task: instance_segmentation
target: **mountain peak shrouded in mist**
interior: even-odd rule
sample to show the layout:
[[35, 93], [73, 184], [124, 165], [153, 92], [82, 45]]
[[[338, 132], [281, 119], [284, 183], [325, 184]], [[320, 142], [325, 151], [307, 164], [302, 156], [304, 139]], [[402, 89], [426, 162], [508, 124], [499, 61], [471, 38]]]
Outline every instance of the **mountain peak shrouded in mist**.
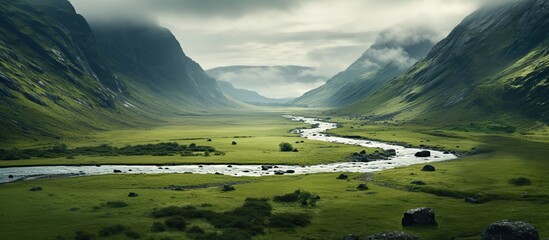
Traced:
[[405, 119], [413, 119], [421, 117], [446, 118], [449, 122], [461, 119], [498, 117], [515, 119], [530, 118], [549, 122], [549, 89], [547, 85], [549, 63], [547, 51], [549, 47], [549, 2], [542, 0], [528, 0], [526, 1], [512, 1], [505, 4], [492, 5], [478, 10], [467, 17], [443, 40], [433, 47], [426, 58], [417, 63], [413, 67], [376, 93], [367, 97], [360, 102], [343, 109], [340, 113], [371, 114], [393, 116]]
[[344, 71], [339, 73], [326, 82], [326, 84], [316, 89], [310, 91], [293, 101], [293, 103], [314, 106], [322, 106], [333, 107], [347, 105], [359, 100], [365, 96], [373, 92], [387, 82], [405, 71], [416, 62], [427, 54], [436, 41], [438, 36], [436, 32], [424, 27], [418, 27], [405, 29], [399, 28], [393, 28], [382, 32], [377, 38], [374, 44], [363, 53], [361, 57], [352, 64]]

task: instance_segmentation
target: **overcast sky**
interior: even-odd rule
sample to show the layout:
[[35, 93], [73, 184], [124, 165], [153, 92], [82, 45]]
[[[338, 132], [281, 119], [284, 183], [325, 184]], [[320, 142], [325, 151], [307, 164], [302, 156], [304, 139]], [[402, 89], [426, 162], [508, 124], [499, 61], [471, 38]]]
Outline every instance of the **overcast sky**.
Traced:
[[[136, 19], [152, 19], [171, 30], [180, 42], [186, 54], [206, 69], [222, 66], [239, 65], [298, 65], [316, 67], [316, 73], [328, 78], [349, 66], [370, 46], [381, 31], [397, 26], [409, 27], [420, 25], [431, 28], [438, 33], [436, 38], [441, 39], [466, 16], [488, 0], [92, 0], [69, 0], [74, 4], [77, 11], [88, 18], [104, 18], [114, 15], [130, 16]], [[314, 87], [303, 85], [304, 90]]]

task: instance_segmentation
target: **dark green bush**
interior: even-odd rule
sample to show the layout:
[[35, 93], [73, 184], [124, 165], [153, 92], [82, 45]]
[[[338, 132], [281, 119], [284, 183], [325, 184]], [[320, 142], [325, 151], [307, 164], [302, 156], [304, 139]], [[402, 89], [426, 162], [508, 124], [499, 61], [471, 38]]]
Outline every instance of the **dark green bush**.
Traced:
[[92, 234], [81, 230], [75, 232], [75, 240], [91, 240], [95, 238], [96, 237]]
[[285, 194], [283, 195], [275, 196], [273, 200], [276, 202], [298, 202], [303, 206], [316, 206], [316, 203], [319, 198], [318, 197], [318, 196], [309, 192], [301, 190], [297, 190], [292, 193]]
[[290, 152], [295, 149], [293, 147], [290, 143], [285, 142], [283, 142], [279, 144], [279, 147], [280, 151], [285, 152]]
[[186, 227], [187, 223], [185, 219], [183, 217], [179, 216], [169, 217], [165, 222], [165, 225], [170, 228], [176, 229], [182, 231], [184, 231]]
[[126, 207], [129, 205], [125, 202], [121, 201], [109, 201], [105, 204], [109, 207], [114, 208], [121, 208]]
[[514, 185], [521, 186], [527, 185], [531, 185], [531, 180], [527, 178], [523, 177], [517, 177], [519, 178], [514, 178], [509, 180], [509, 183]]
[[166, 230], [164, 224], [160, 222], [154, 222], [152, 225], [151, 230], [154, 232], [162, 232]]
[[201, 227], [197, 226], [193, 226], [188, 229], [187, 230], [188, 233], [201, 234], [205, 233], [205, 232]]
[[136, 232], [132, 231], [128, 231], [125, 233], [126, 237], [133, 239], [139, 239], [141, 237], [140, 234], [139, 234]]
[[125, 226], [120, 224], [115, 224], [117, 225], [105, 227], [99, 231], [99, 235], [103, 237], [108, 236], [119, 234], [129, 229]]

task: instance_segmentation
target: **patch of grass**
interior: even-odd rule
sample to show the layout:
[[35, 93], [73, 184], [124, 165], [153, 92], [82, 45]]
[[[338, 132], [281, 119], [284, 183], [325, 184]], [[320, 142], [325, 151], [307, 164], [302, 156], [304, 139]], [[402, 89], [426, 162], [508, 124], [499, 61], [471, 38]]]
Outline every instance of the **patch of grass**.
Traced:
[[127, 207], [128, 205], [128, 203], [121, 201], [108, 201], [107, 203], [106, 201], [106, 206], [112, 208], [120, 208]]
[[520, 186], [531, 185], [531, 180], [527, 178], [523, 177], [517, 177], [519, 178], [514, 178], [509, 180], [509, 183], [515, 185]]

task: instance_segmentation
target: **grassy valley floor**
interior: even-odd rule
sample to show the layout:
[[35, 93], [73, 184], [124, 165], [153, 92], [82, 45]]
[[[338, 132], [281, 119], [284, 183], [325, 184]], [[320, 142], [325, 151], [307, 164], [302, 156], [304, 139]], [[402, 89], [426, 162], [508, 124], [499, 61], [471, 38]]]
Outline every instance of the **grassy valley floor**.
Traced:
[[[351, 135], [388, 141], [398, 141], [418, 146], [423, 144], [451, 150], [476, 153], [456, 160], [434, 163], [436, 172], [422, 172], [420, 164], [371, 174], [350, 173], [348, 180], [337, 180], [338, 173], [291, 176], [249, 177], [235, 177], [216, 175], [169, 174], [165, 175], [112, 175], [58, 179], [48, 179], [4, 184], [0, 185], [0, 239], [75, 239], [75, 233], [80, 230], [93, 235], [95, 239], [127, 239], [135, 235], [116, 234], [104, 238], [99, 232], [108, 226], [123, 225], [144, 239], [195, 239], [198, 235], [189, 229], [196, 225], [206, 232], [222, 234], [230, 230], [217, 228], [205, 220], [187, 219], [187, 231], [170, 229], [160, 232], [152, 231], [153, 222], [164, 221], [151, 216], [152, 210], [172, 206], [194, 206], [198, 209], [224, 213], [242, 206], [246, 198], [268, 198], [274, 215], [282, 213], [306, 213], [310, 218], [310, 224], [280, 228], [267, 224], [262, 227], [263, 234], [256, 235], [252, 239], [340, 239], [350, 232], [363, 236], [380, 232], [399, 230], [413, 234], [423, 239], [478, 239], [489, 223], [504, 219], [528, 221], [536, 227], [542, 239], [549, 238], [549, 182], [545, 179], [549, 172], [549, 138], [545, 129], [539, 129], [527, 135], [481, 131], [468, 131], [451, 127], [437, 127], [377, 124], [333, 118], [343, 126], [331, 131], [339, 135]], [[41, 159], [2, 161], [2, 165], [89, 163], [144, 163], [155, 164], [172, 162], [179, 163], [290, 163], [303, 164], [342, 161], [352, 152], [363, 149], [359, 147], [305, 140], [305, 144], [293, 144], [300, 149], [298, 153], [280, 153], [277, 144], [283, 141], [293, 143], [301, 138], [289, 133], [289, 129], [305, 125], [280, 118], [281, 112], [263, 113], [250, 113], [246, 116], [222, 115], [218, 117], [185, 117], [179, 122], [156, 129], [124, 130], [105, 132], [68, 142], [69, 147], [96, 145], [107, 143], [116, 146], [171, 141], [186, 144], [210, 145], [228, 154], [224, 156], [170, 157], [77, 157], [73, 159]], [[434, 208], [439, 226], [428, 228], [402, 227], [400, 223], [404, 211], [416, 207]], [[282, 203], [273, 201], [275, 196], [293, 192], [297, 189], [302, 189], [321, 196], [316, 205], [303, 207], [298, 203]], [[513, 185], [509, 180], [521, 177], [530, 179], [531, 185]], [[235, 191], [221, 191], [222, 184], [233, 184]], [[466, 197], [476, 198], [482, 204], [471, 204], [464, 201]], [[361, 191], [356, 188], [361, 183], [366, 183], [369, 189]], [[137, 192], [139, 197], [128, 197], [128, 192]], [[411, 181], [422, 181], [426, 185], [413, 185]], [[28, 191], [39, 185], [42, 191]], [[169, 190], [178, 185], [183, 191]], [[124, 202], [120, 206], [109, 202]], [[246, 138], [234, 136], [253, 136]]]

